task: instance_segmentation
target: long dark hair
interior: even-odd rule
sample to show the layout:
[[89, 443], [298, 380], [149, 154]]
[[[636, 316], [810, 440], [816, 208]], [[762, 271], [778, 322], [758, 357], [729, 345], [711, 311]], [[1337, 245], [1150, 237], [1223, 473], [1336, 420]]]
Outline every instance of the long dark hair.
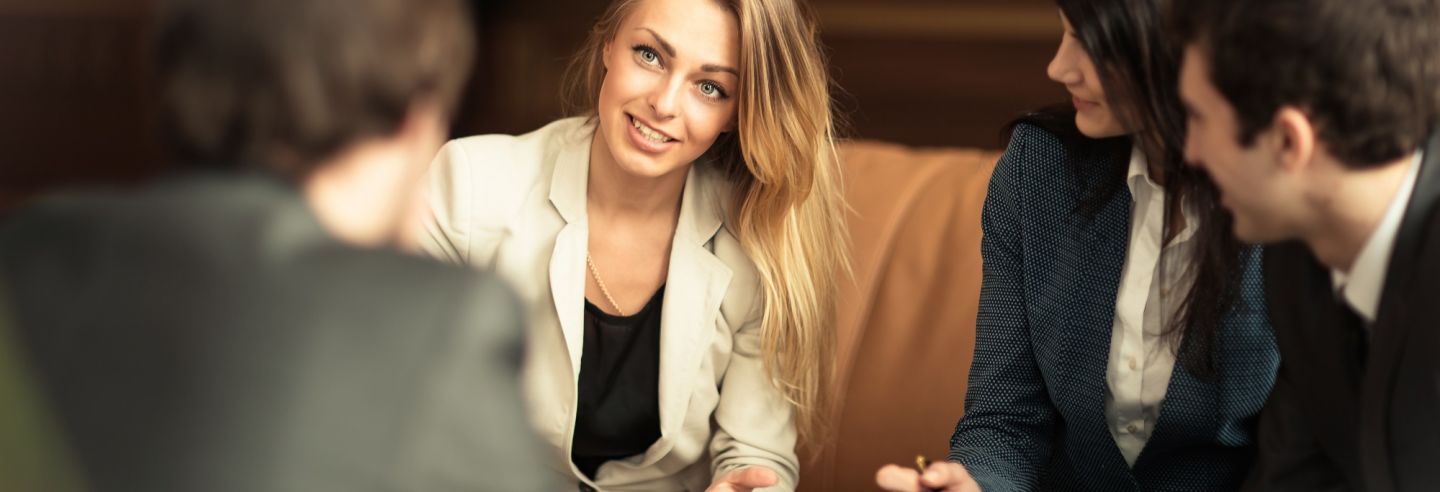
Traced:
[[[1180, 47], [1164, 32], [1166, 11], [1171, 0], [1055, 0], [1075, 30], [1075, 34], [1097, 68], [1109, 103], [1122, 123], [1134, 132], [1127, 136], [1100, 140], [1087, 139], [1075, 126], [1075, 110], [1067, 105], [1053, 106], [1030, 113], [1010, 124], [1031, 123], [1054, 133], [1069, 149], [1084, 149], [1082, 153], [1120, 156], [1107, 159], [1071, 158], [1087, 190], [1077, 206], [1077, 213], [1091, 219], [1125, 183], [1131, 146], [1138, 148], [1152, 168], [1160, 168], [1166, 193], [1164, 237], [1170, 237], [1173, 214], [1187, 201], [1196, 211], [1194, 246], [1189, 263], [1195, 280], [1165, 334], [1183, 365], [1199, 378], [1212, 379], [1216, 374], [1217, 340], [1223, 318], [1239, 303], [1239, 290], [1247, 249], [1231, 234], [1232, 216], [1218, 204], [1218, 191], [1203, 172], [1183, 163], [1185, 119], [1178, 93]], [[1079, 168], [1084, 162], [1107, 162], [1107, 169]]]

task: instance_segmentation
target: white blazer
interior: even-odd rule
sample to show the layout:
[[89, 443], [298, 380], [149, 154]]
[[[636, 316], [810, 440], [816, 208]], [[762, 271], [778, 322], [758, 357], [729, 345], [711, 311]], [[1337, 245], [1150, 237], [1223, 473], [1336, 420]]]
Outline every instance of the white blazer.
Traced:
[[581, 482], [603, 490], [704, 490], [715, 476], [751, 464], [775, 470], [781, 481], [769, 490], [792, 490], [797, 483], [798, 465], [792, 407], [766, 375], [761, 359], [760, 322], [761, 302], [757, 273], [735, 237], [723, 225], [728, 184], [719, 171], [699, 164], [692, 166], [687, 177], [669, 263], [661, 321], [659, 393], [660, 437], [644, 454], [602, 465], [593, 483], [570, 463], [582, 346], [588, 227], [586, 200], [590, 148], [595, 126], [582, 118], [561, 119], [524, 136], [486, 135], [453, 140], [443, 147], [429, 173], [430, 212], [421, 241], [426, 252], [438, 258], [496, 272], [509, 281], [529, 307], [529, 342], [523, 380], [533, 426], [548, 445], [548, 463], [569, 482]]

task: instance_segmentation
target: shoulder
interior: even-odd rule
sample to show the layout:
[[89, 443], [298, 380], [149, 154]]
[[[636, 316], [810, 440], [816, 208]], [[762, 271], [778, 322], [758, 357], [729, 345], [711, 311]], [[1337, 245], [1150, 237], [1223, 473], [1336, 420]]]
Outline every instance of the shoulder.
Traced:
[[1019, 175], [1033, 178], [1045, 176], [1069, 180], [1073, 180], [1076, 160], [1089, 158], [1096, 144], [1088, 139], [1078, 138], [1065, 139], [1052, 131], [1035, 124], [1022, 122], [1016, 125], [1008, 145], [997, 166], [996, 173], [1011, 175]]
[[1007, 153], [1015, 153], [1019, 155], [1047, 156], [1056, 157], [1056, 154], [1064, 154], [1065, 147], [1060, 137], [1054, 132], [1034, 123], [1021, 122], [1016, 124], [1011, 136]]
[[[96, 267], [92, 262], [139, 264], [148, 261], [178, 263], [188, 258], [248, 258], [261, 249], [260, 242], [284, 232], [295, 230], [312, 218], [295, 188], [277, 180], [253, 175], [210, 174], [171, 177], [137, 189], [96, 189], [69, 191], [49, 196], [9, 217], [0, 228], [0, 250], [5, 258], [25, 263], [27, 268], [45, 268], [46, 264], [69, 269]], [[300, 234], [307, 239], [319, 234], [316, 224], [310, 234]]]
[[20, 296], [17, 308], [26, 308], [25, 295], [34, 295], [39, 291], [67, 292], [83, 282], [86, 276], [83, 265], [98, 256], [95, 250], [103, 244], [114, 244], [103, 238], [115, 229], [106, 218], [115, 212], [111, 205], [123, 205], [120, 201], [108, 197], [84, 194], [73, 196], [47, 198], [16, 212], [0, 224], [0, 280], [11, 286], [10, 295]]
[[476, 211], [501, 210], [514, 208], [536, 186], [548, 186], [556, 161], [567, 151], [585, 145], [593, 131], [593, 125], [584, 118], [568, 118], [553, 122], [535, 131], [521, 135], [478, 135], [451, 140], [442, 147], [429, 171], [429, 185], [432, 198], [442, 205], [465, 208]]
[[286, 278], [277, 280], [290, 285], [305, 285], [293, 295], [309, 299], [304, 303], [320, 313], [350, 320], [343, 324], [368, 327], [382, 337], [411, 336], [417, 330], [439, 330], [438, 335], [448, 337], [456, 336], [456, 330], [481, 329], [498, 336], [509, 336], [517, 333], [520, 320], [519, 304], [510, 288], [495, 275], [408, 254], [387, 250], [357, 249], [342, 244], [326, 248], [317, 248], [299, 256], [280, 273]]
[[470, 136], [449, 141], [442, 147], [441, 156], [453, 158], [456, 164], [471, 166], [500, 166], [507, 163], [526, 160], [541, 161], [547, 156], [553, 155], [563, 146], [578, 143], [581, 139], [588, 138], [588, 133], [593, 127], [585, 117], [576, 117], [558, 120], [529, 133], [518, 135], [492, 134]]
[[[1130, 158], [1130, 141], [1126, 136], [1096, 140], [1080, 135], [1063, 135], [1039, 125], [1023, 122], [1016, 125], [1009, 145], [997, 164], [989, 188], [989, 194], [1012, 204], [1035, 202], [1040, 209], [1062, 214], [1073, 213], [1078, 205], [1099, 193], [1107, 194], [1117, 182], [1123, 182], [1123, 171]], [[987, 197], [987, 203], [994, 202]]]
[[456, 179], [492, 181], [497, 179], [506, 183], [533, 181], [540, 177], [541, 172], [553, 167], [553, 160], [567, 147], [583, 145], [593, 131], [593, 125], [584, 118], [577, 117], [558, 120], [527, 134], [519, 135], [489, 134], [465, 137], [449, 141], [441, 149], [432, 167], [432, 173]]

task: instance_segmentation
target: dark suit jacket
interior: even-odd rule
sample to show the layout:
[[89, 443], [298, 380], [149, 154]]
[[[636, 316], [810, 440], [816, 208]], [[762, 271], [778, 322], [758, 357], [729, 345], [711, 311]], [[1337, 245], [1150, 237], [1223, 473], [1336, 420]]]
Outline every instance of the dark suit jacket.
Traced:
[[1201, 379], [1176, 363], [1156, 428], [1133, 468], [1127, 465], [1108, 428], [1105, 415], [1106, 372], [1119, 284], [1127, 251], [1132, 197], [1123, 184], [1091, 219], [1077, 212], [1089, 179], [1102, 177], [1104, 169], [1129, 159], [1128, 149], [1110, 153], [1080, 153], [1039, 127], [1021, 123], [993, 175], [982, 218], [983, 277], [974, 354], [964, 415], [952, 437], [950, 459], [962, 463], [987, 492], [1018, 490], [1225, 490], [1239, 486], [1253, 458], [1253, 423], [1270, 390], [1279, 360], [1264, 308], [1259, 254], [1247, 254], [1239, 301], [1225, 319], [1217, 340], [1218, 374], [1214, 380]]
[[1253, 490], [1306, 491], [1340, 490], [1389, 491], [1440, 490], [1440, 212], [1440, 139], [1432, 138], [1395, 242], [1376, 319], [1368, 334], [1334, 293], [1330, 273], [1302, 244], [1293, 243], [1269, 249], [1266, 261], [1267, 292], [1283, 361], [1276, 387], [1262, 415], [1260, 460], [1246, 487]]
[[64, 197], [19, 214], [0, 229], [0, 274], [10, 289], [16, 338], [34, 369], [35, 379], [84, 478], [97, 490], [191, 491], [268, 490], [538, 490], [546, 487], [537, 449], [523, 415], [516, 378], [521, 351], [521, 328], [516, 301], [495, 278], [388, 251], [354, 249], [328, 237], [291, 186], [260, 177], [184, 178], [135, 193]]

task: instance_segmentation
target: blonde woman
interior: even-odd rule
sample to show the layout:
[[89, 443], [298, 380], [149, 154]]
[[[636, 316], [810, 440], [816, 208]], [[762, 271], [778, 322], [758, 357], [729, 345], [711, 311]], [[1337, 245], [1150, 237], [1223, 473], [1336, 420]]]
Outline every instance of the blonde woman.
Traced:
[[498, 272], [511, 281], [532, 309], [525, 385], [535, 428], [551, 448], [550, 464], [582, 489], [747, 491], [758, 488], [794, 489], [798, 472], [796, 443], [815, 434], [822, 413], [820, 397], [831, 367], [833, 305], [837, 275], [846, 260], [827, 75], [812, 19], [795, 0], [618, 0], [602, 15], [571, 69], [571, 84], [580, 114], [521, 136], [485, 135], [448, 142], [432, 168], [431, 211], [421, 242], [432, 255]]

